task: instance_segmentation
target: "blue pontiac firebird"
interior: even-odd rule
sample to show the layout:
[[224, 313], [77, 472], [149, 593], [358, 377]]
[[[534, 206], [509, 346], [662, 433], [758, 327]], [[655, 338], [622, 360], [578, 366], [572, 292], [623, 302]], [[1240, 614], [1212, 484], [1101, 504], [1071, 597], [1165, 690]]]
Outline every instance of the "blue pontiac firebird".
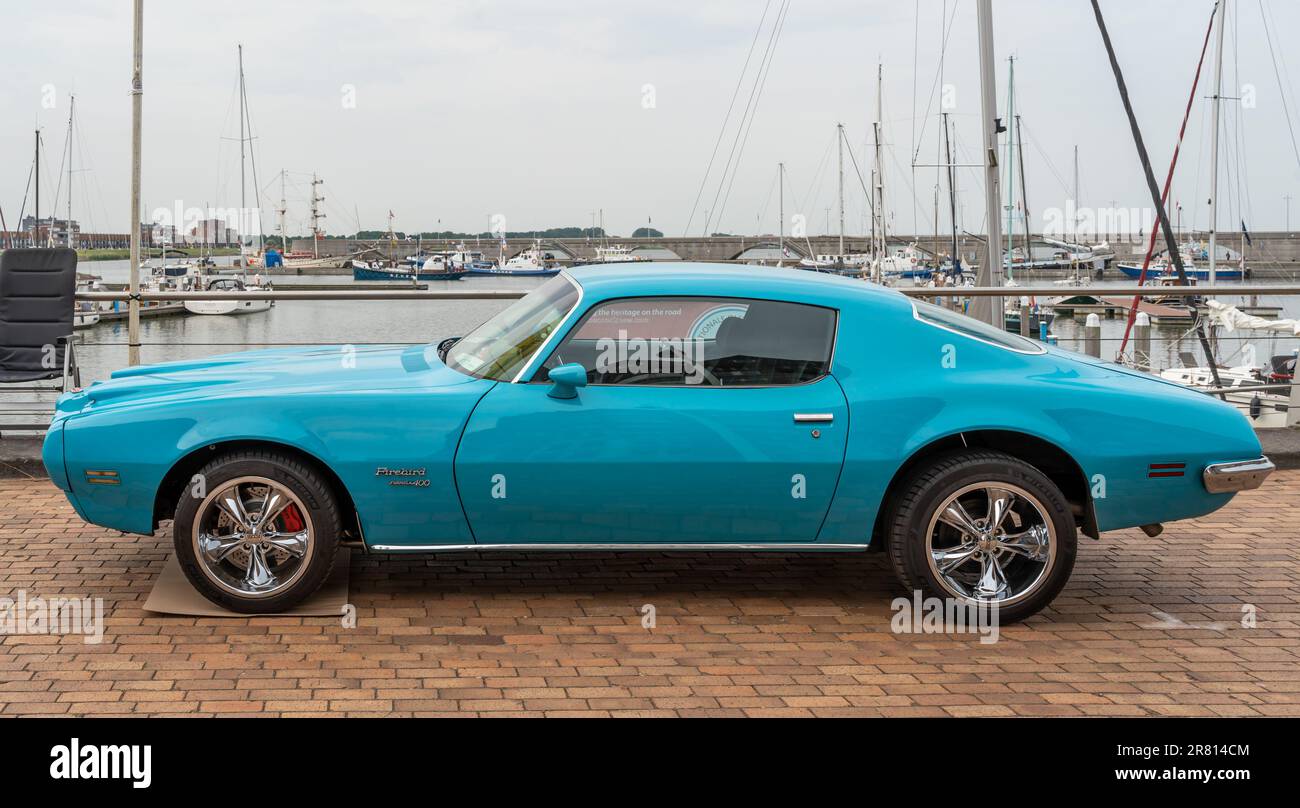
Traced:
[[117, 530], [151, 535], [161, 520], [172, 519], [176, 553], [191, 582], [213, 602], [243, 612], [278, 612], [309, 596], [327, 577], [341, 542], [373, 551], [682, 549], [764, 551], [886, 551], [904, 588], [996, 608], [1005, 622], [1034, 614], [1060, 592], [1075, 562], [1077, 536], [1137, 526], [1156, 536], [1162, 523], [1203, 515], [1224, 506], [1236, 491], [1257, 487], [1272, 469], [1245, 417], [1223, 402], [1123, 367], [1051, 348], [871, 284], [782, 269], [663, 264], [584, 267], [555, 277], [460, 339], [422, 347], [331, 347], [259, 351], [119, 370], [107, 381], [62, 397], [44, 445], [44, 464], [82, 519]]

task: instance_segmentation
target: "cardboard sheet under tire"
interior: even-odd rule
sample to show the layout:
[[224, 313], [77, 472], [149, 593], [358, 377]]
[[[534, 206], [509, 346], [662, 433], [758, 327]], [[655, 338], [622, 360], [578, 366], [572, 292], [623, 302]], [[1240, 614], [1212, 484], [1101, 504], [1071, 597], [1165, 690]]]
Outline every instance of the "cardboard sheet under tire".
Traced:
[[143, 607], [146, 611], [163, 614], [204, 617], [303, 616], [341, 616], [345, 605], [348, 601], [349, 585], [350, 549], [340, 548], [331, 575], [316, 593], [293, 609], [284, 612], [259, 614], [244, 614], [233, 612], [215, 605], [195, 590], [181, 569], [174, 555], [169, 556]]

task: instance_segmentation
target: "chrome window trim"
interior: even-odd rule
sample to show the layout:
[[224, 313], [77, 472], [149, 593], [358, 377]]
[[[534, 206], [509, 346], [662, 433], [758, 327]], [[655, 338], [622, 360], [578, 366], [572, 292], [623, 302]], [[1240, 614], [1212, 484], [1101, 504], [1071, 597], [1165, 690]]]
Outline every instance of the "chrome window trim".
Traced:
[[[915, 300], [909, 300], [912, 308], [914, 320], [923, 324], [1010, 352], [1023, 355], [1043, 355], [1047, 353], [1046, 346], [1037, 346], [1033, 349], [1019, 349], [996, 343], [978, 336], [960, 331], [948, 326], [923, 317], [920, 312]], [[1005, 332], [1010, 335], [1022, 340], [1031, 341], [1027, 338], [1010, 332]], [[960, 286], [953, 289], [959, 290]]]
[[[823, 381], [833, 375], [834, 363], [838, 347], [842, 310], [821, 304], [765, 297], [739, 296], [658, 294], [660, 295], [638, 295], [609, 298], [599, 301], [598, 306], [614, 301], [659, 298], [735, 300], [737, 301], [758, 301], [807, 306], [822, 309], [832, 313], [834, 320], [831, 351], [824, 372], [815, 378], [794, 384], [746, 385], [714, 386], [675, 384], [634, 385], [590, 383], [586, 387], [639, 389], [685, 389], [720, 390], [787, 389], [812, 385]], [[549, 384], [549, 380], [531, 380], [527, 384]], [[575, 306], [575, 310], [581, 303], [581, 298]], [[549, 353], [542, 364], [550, 358]], [[549, 341], [539, 351], [546, 348]]]
[[580, 311], [584, 296], [584, 288], [566, 271], [562, 270], [558, 276], [568, 281], [578, 291], [578, 298], [570, 310], [561, 321], [559, 325], [527, 360], [516, 375], [509, 383], [513, 384], [520, 383], [520, 379], [529, 373], [537, 359], [551, 344], [558, 334], [562, 332], [567, 333], [566, 327], [576, 311]]

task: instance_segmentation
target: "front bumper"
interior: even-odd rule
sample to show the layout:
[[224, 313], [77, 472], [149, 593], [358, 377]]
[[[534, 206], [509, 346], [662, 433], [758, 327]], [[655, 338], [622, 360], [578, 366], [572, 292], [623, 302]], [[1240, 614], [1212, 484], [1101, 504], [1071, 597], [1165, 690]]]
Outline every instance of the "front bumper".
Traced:
[[1213, 464], [1206, 467], [1203, 473], [1203, 479], [1206, 490], [1212, 494], [1229, 493], [1255, 489], [1261, 486], [1264, 481], [1275, 469], [1275, 465], [1265, 456], [1255, 460]]

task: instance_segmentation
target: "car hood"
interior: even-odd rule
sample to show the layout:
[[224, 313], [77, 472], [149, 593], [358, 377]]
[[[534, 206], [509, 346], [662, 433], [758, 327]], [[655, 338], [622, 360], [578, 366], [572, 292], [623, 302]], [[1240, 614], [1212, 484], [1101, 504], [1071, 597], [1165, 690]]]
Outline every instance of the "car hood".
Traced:
[[59, 404], [59, 412], [66, 415], [92, 406], [96, 409], [170, 398], [189, 400], [220, 396], [238, 396], [269, 392], [277, 395], [457, 385], [479, 380], [448, 368], [428, 345], [411, 346], [331, 346], [278, 349], [227, 354], [198, 359], [127, 368], [113, 372], [109, 380], [94, 383], [81, 392], [64, 395]]

